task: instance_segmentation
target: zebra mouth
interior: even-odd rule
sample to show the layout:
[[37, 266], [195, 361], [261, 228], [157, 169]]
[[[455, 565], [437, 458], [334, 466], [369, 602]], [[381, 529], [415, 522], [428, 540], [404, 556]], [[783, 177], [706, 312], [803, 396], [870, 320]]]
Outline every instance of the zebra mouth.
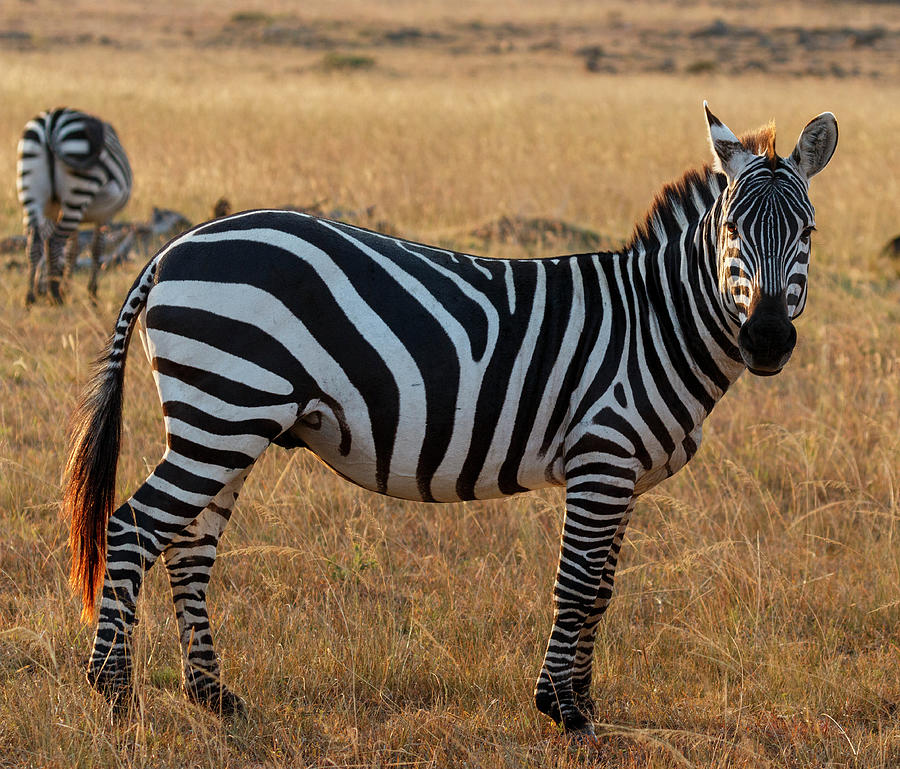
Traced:
[[772, 376], [781, 372], [792, 356], [793, 345], [789, 346], [785, 351], [783, 347], [779, 348], [767, 347], [762, 349], [750, 350], [739, 344], [739, 351], [742, 358], [749, 371], [756, 376]]
[[783, 297], [770, 297], [764, 296], [758, 301], [750, 318], [741, 326], [738, 336], [738, 346], [742, 359], [752, 374], [759, 376], [771, 376], [780, 372], [791, 357], [797, 340], [796, 330], [787, 315]]
[[742, 358], [749, 371], [756, 376], [773, 376], [781, 372], [791, 357], [792, 353], [792, 348], [783, 353], [770, 348], [756, 351], [747, 350], [743, 345], [739, 345], [739, 350]]
[[773, 376], [779, 373], [783, 370], [783, 366], [779, 367], [775, 369], [765, 369], [755, 368], [748, 365], [748, 370], [753, 374], [757, 376], [764, 377], [768, 377]]

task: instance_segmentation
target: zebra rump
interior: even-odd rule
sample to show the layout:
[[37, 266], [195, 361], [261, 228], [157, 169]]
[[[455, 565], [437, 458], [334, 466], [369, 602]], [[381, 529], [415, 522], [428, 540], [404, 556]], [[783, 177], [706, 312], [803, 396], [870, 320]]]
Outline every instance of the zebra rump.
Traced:
[[52, 154], [74, 169], [84, 171], [95, 165], [104, 147], [105, 133], [104, 122], [92, 116], [83, 114], [78, 124], [81, 135], [74, 142], [71, 138], [72, 124], [60, 121], [55, 121], [48, 137], [48, 146]]
[[48, 288], [53, 302], [63, 302], [62, 285], [65, 277], [72, 272], [78, 252], [77, 230], [82, 223], [95, 224], [92, 246], [93, 269], [88, 284], [89, 295], [95, 296], [103, 242], [103, 226], [126, 205], [132, 190], [132, 173], [127, 155], [111, 125], [95, 117], [74, 109], [58, 108], [40, 114], [28, 121], [18, 145], [17, 158], [17, 194], [23, 209], [29, 270], [26, 305], [33, 304], [37, 294]]

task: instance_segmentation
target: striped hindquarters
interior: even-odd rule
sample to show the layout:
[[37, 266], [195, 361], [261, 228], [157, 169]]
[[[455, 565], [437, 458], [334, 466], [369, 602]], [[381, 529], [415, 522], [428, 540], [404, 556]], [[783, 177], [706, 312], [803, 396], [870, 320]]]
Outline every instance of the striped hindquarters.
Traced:
[[128, 202], [133, 184], [132, 173], [127, 156], [113, 128], [99, 119], [75, 110], [63, 108], [42, 113], [28, 122], [18, 146], [17, 187], [19, 200], [24, 209], [25, 228], [39, 228], [46, 237], [55, 223], [59, 234], [67, 235], [74, 231], [82, 221], [105, 223]]

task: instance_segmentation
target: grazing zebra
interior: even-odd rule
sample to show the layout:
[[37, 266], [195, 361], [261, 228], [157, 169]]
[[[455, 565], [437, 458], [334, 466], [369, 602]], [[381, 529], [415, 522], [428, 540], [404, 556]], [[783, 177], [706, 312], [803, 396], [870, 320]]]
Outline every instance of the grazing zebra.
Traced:
[[113, 127], [97, 118], [73, 109], [58, 108], [40, 114], [28, 122], [18, 145], [17, 180], [18, 198], [24, 209], [24, 222], [27, 234], [27, 250], [30, 263], [26, 304], [34, 303], [38, 269], [44, 263], [52, 299], [59, 304], [62, 300], [60, 286], [66, 262], [66, 272], [71, 272], [77, 253], [77, 229], [82, 222], [96, 224], [91, 248], [93, 265], [88, 287], [90, 295], [95, 297], [103, 240], [102, 226], [126, 205], [131, 193], [132, 173], [127, 156]]
[[[837, 143], [837, 123], [830, 112], [811, 120], [788, 158], [776, 156], [772, 125], [740, 140], [706, 110], [715, 164], [665, 187], [623, 251], [520, 260], [490, 259], [455, 253], [292, 211], [248, 211], [199, 226], [161, 250], [136, 278], [120, 312], [114, 333], [74, 419], [63, 509], [71, 516], [72, 580], [90, 620], [100, 592], [99, 621], [87, 678], [120, 708], [127, 702], [131, 676], [130, 637], [142, 577], [161, 554], [169, 574], [183, 651], [185, 689], [193, 700], [229, 714], [243, 709], [242, 701], [220, 684], [205, 597], [218, 542], [252, 464], [270, 444], [310, 449], [343, 477], [374, 491], [405, 499], [443, 502], [493, 498], [549, 486], [566, 486], [566, 508], [554, 594], [554, 621], [535, 691], [536, 706], [573, 734], [592, 734], [591, 670], [596, 627], [610, 600], [620, 546], [636, 497], [681, 468], [698, 450], [703, 420], [745, 367], [760, 375], [776, 374], [786, 364], [797, 337], [792, 322], [804, 309], [814, 211], [807, 194], [808, 180], [828, 163]], [[113, 513], [126, 351], [135, 322], [141, 313], [167, 431], [165, 454], [144, 484]]]

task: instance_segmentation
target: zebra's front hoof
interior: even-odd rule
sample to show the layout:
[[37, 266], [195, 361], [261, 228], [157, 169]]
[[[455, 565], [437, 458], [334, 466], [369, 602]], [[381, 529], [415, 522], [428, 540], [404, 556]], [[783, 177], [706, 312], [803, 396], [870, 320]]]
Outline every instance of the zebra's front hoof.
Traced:
[[34, 292], [31, 290], [26, 294], [25, 303], [26, 308], [31, 307], [35, 303], [36, 299]]
[[184, 687], [185, 693], [189, 700], [229, 720], [246, 718], [247, 713], [247, 707], [243, 699], [232, 692], [214, 676], [199, 670], [193, 669], [185, 675]]
[[569, 735], [594, 737], [594, 730], [590, 718], [583, 713], [571, 698], [559, 698], [551, 692], [539, 691], [535, 693], [535, 703], [538, 710], [553, 719]]
[[50, 300], [52, 304], [56, 305], [60, 305], [64, 304], [64, 298], [62, 293], [58, 284], [54, 283], [50, 283]]
[[597, 738], [592, 725], [588, 724], [588, 728], [581, 731], [566, 731], [566, 736], [569, 741], [570, 747], [581, 751], [595, 751], [599, 749], [599, 742]]
[[576, 708], [584, 714], [588, 719], [593, 720], [596, 718], [597, 712], [597, 707], [595, 701], [590, 697], [589, 693], [576, 691], [574, 694], [574, 701]]

